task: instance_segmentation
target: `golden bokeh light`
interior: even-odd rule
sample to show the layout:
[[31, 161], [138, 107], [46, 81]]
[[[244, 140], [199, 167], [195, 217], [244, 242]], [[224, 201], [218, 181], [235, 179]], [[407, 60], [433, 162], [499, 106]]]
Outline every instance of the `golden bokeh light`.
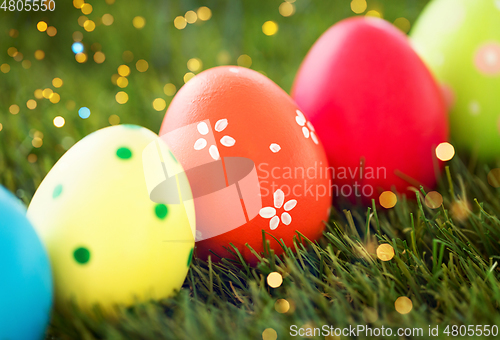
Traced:
[[5, 64], [0, 65], [0, 71], [3, 73], [7, 73], [9, 72], [11, 68], [9, 64], [3, 63]]
[[65, 124], [65, 120], [62, 116], [58, 116], [53, 119], [53, 125], [58, 128], [60, 128], [64, 126]]
[[26, 104], [28, 109], [32, 110], [36, 108], [37, 106], [37, 102], [33, 99], [29, 99], [31, 100], [28, 100]]
[[22, 66], [24, 69], [28, 69], [30, 68], [32, 64], [31, 61], [27, 60], [23, 60], [22, 62]]
[[2, 131], [3, 130], [3, 126], [0, 122], [0, 131]]
[[274, 308], [275, 306], [275, 310], [279, 313], [287, 313], [290, 309], [290, 303], [285, 299], [278, 299], [275, 303]]
[[198, 17], [196, 13], [196, 12], [193, 11], [191, 10], [186, 12], [185, 17], [187, 23], [192, 24], [196, 22]]
[[49, 99], [53, 92], [53, 90], [49, 88], [45, 88], [42, 92], [43, 97], [47, 99]]
[[123, 77], [125, 77], [129, 75], [130, 73], [130, 68], [126, 65], [120, 65], [117, 70], [119, 75]]
[[14, 104], [9, 107], [9, 112], [14, 115], [18, 114], [20, 110], [19, 106], [15, 104]]
[[379, 202], [381, 206], [387, 209], [392, 208], [396, 205], [397, 201], [397, 196], [391, 191], [385, 191], [381, 193], [379, 197]]
[[118, 115], [114, 114], [110, 116], [109, 115], [108, 121], [110, 125], [116, 125], [120, 124], [120, 117]]
[[81, 42], [83, 39], [83, 33], [79, 31], [75, 31], [72, 35], [73, 40], [76, 42]]
[[75, 60], [79, 63], [85, 63], [87, 60], [87, 54], [85, 53], [77, 53], [75, 56]]
[[54, 104], [58, 103], [60, 100], [60, 96], [59, 94], [54, 92], [49, 98], [50, 102]]
[[127, 78], [125, 77], [118, 77], [116, 80], [116, 85], [120, 87], [120, 88], [124, 88], [128, 86], [129, 82]]
[[52, 80], [52, 85], [56, 88], [60, 88], [63, 84], [63, 80], [60, 78], [57, 77]]
[[430, 191], [432, 192], [427, 193], [424, 201], [426, 206], [432, 209], [436, 209], [440, 207], [443, 203], [443, 198], [441, 194], [439, 192], [435, 191]]
[[489, 184], [495, 188], [499, 188], [500, 186], [500, 168], [495, 168], [491, 170], [490, 170], [487, 176], [487, 180]]
[[57, 33], [57, 29], [53, 26], [49, 26], [46, 31], [49, 36], [52, 37], [56, 35]]
[[73, 6], [78, 9], [81, 9], [84, 4], [85, 4], [84, 0], [73, 0]]
[[186, 84], [189, 80], [190, 80], [195, 77], [195, 74], [191, 72], [187, 72], [184, 76], [183, 79]]
[[88, 32], [92, 32], [95, 28], [96, 26], [94, 21], [90, 20], [86, 20], [83, 25], [84, 29]]
[[190, 71], [194, 72], [198, 72], [202, 67], [202, 61], [198, 58], [190, 58], [187, 63], [187, 67]]
[[145, 26], [146, 22], [145, 18], [141, 16], [138, 16], [134, 17], [132, 22], [133, 26], [137, 29], [141, 29]]
[[165, 109], [166, 107], [166, 101], [164, 99], [160, 98], [156, 98], [153, 102], [153, 108], [157, 111], [161, 111]]
[[124, 51], [122, 55], [122, 59], [126, 62], [132, 62], [134, 58], [134, 56], [132, 52], [127, 50], [128, 51]]
[[43, 97], [43, 90], [41, 89], [36, 89], [34, 92], [34, 94], [35, 98], [40, 99], [44, 98]]
[[84, 3], [81, 8], [81, 10], [83, 14], [87, 15], [91, 13], [92, 13], [93, 9], [92, 5], [88, 3]]
[[265, 340], [277, 340], [278, 336], [276, 331], [272, 328], [266, 328], [262, 333], [262, 339]]
[[93, 57], [94, 61], [99, 64], [103, 63], [105, 60], [105, 54], [103, 52], [99, 51], [95, 53]]
[[209, 20], [211, 18], [212, 14], [211, 10], [207, 7], [205, 6], [201, 6], [197, 11], [197, 15], [200, 20], [205, 21]]
[[163, 90], [165, 94], [165, 95], [169, 96], [173, 96], [176, 92], [176, 87], [175, 85], [171, 83], [167, 83], [164, 87]]
[[451, 160], [454, 156], [455, 155], [455, 151], [454, 146], [447, 142], [444, 142], [439, 144], [436, 148], [435, 152], [438, 159], [442, 161], [447, 161]]
[[186, 19], [182, 16], [177, 16], [174, 20], [174, 24], [175, 28], [179, 29], [180, 30], [184, 29], [187, 25], [187, 23]]
[[409, 298], [405, 296], [400, 296], [402, 297], [397, 298], [395, 302], [395, 308], [398, 313], [403, 314], [409, 314], [413, 307], [412, 301]]
[[270, 36], [275, 35], [278, 31], [278, 25], [276, 22], [272, 21], [266, 21], [262, 26], [262, 30], [265, 35]]
[[295, 7], [292, 3], [285, 1], [279, 5], [279, 12], [282, 16], [287, 17], [292, 16], [295, 12]]
[[21, 52], [19, 52], [15, 54], [13, 58], [14, 58], [14, 60], [18, 62], [22, 61], [24, 56], [23, 55]]
[[79, 17], [77, 21], [78, 21], [78, 24], [82, 27], [84, 27], [84, 23], [89, 19], [85, 16], [83, 15]]
[[103, 25], [108, 26], [112, 25], [114, 21], [114, 18], [111, 14], [107, 13], [102, 16], [101, 20], [103, 24]]
[[470, 214], [470, 205], [465, 201], [463, 201], [459, 200], [461, 201], [456, 201], [451, 204], [450, 212], [451, 212], [452, 217], [458, 221], [459, 222], [463, 222], [467, 220]]
[[112, 85], [117, 85], [117, 79], [121, 76], [118, 74], [113, 74], [111, 77], [111, 82], [114, 84]]
[[395, 253], [394, 249], [390, 244], [386, 243], [378, 246], [376, 250], [377, 257], [382, 261], [389, 261], [394, 257]]
[[13, 47], [11, 47], [7, 49], [7, 52], [10, 57], [14, 57], [18, 52], [17, 48]]
[[10, 29], [9, 32], [9, 36], [13, 38], [17, 38], [19, 34], [19, 31], [15, 29]]
[[217, 64], [220, 65], [225, 65], [229, 64], [231, 60], [231, 56], [229, 52], [224, 50], [221, 50], [217, 55]]
[[375, 10], [371, 10], [369, 11], [364, 15], [371, 17], [375, 17], [382, 18], [382, 14], [379, 12]]
[[148, 62], [146, 60], [142, 59], [141, 59], [136, 62], [136, 69], [140, 72], [146, 72], [148, 70], [149, 66]]
[[35, 59], [40, 60], [44, 59], [45, 55], [45, 54], [43, 50], [36, 50], [34, 54], [35, 58]]
[[275, 288], [276, 288], [282, 285], [283, 279], [281, 274], [277, 272], [271, 272], [267, 277], [267, 282], [270, 287]]
[[27, 158], [28, 162], [33, 163], [37, 162], [38, 158], [36, 154], [29, 154]]
[[111, 5], [115, 3], [115, 0], [105, 0], [105, 2], [109, 5]]
[[129, 97], [127, 93], [123, 91], [119, 91], [115, 96], [116, 101], [120, 104], [124, 104], [128, 102]]
[[43, 142], [42, 138], [36, 137], [34, 138], [33, 138], [32, 142], [32, 146], [36, 148], [40, 148], [43, 144]]
[[354, 13], [359, 14], [363, 13], [367, 8], [367, 4], [366, 0], [352, 0], [350, 4], [351, 9]]
[[396, 19], [393, 24], [405, 33], [408, 33], [410, 29], [411, 25], [409, 20], [403, 17], [400, 17]]
[[45, 32], [47, 30], [48, 26], [46, 22], [44, 21], [40, 21], [37, 23], [37, 27], [38, 31], [43, 32]]
[[240, 66], [249, 68], [252, 64], [252, 60], [251, 57], [245, 54], [241, 55], [240, 55], [237, 60], [237, 65]]

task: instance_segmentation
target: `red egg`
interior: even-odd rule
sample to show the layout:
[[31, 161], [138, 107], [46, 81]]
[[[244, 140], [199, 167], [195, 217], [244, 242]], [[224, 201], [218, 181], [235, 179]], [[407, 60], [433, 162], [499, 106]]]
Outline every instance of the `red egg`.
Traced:
[[[223, 258], [230, 255], [224, 247], [230, 247], [230, 243], [237, 247], [246, 260], [255, 263], [257, 259], [245, 245], [249, 245], [259, 253], [263, 251], [263, 230], [291, 247], [297, 230], [311, 240], [317, 239], [322, 233], [331, 202], [330, 183], [326, 155], [311, 123], [307, 121], [290, 96], [269, 79], [257, 72], [242, 67], [217, 67], [198, 74], [181, 88], [169, 106], [160, 131], [161, 138], [167, 143], [185, 170], [192, 189], [196, 213], [197, 235], [197, 256], [206, 259], [212, 252]], [[282, 254], [282, 249], [274, 239], [267, 234], [275, 253]]]
[[430, 72], [411, 47], [406, 36], [391, 24], [381, 19], [358, 17], [344, 20], [333, 26], [321, 36], [308, 53], [300, 68], [293, 85], [292, 96], [316, 129], [319, 138], [323, 142], [332, 171], [332, 180], [337, 189], [333, 194], [339, 196], [362, 197], [365, 202], [394, 187], [398, 192], [407, 192], [408, 186], [434, 187], [440, 165], [435, 155], [435, 147], [448, 139], [448, 128], [445, 104], [440, 91]]

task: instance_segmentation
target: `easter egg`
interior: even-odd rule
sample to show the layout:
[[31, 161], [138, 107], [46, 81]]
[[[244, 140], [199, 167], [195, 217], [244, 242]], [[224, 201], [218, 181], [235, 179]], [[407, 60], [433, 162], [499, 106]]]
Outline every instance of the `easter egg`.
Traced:
[[406, 36], [391, 24], [379, 18], [356, 17], [344, 20], [331, 27], [313, 45], [301, 65], [293, 85], [292, 96], [305, 115], [316, 128], [317, 134], [324, 144], [332, 172], [332, 181], [336, 186], [333, 195], [367, 203], [373, 198], [377, 198], [382, 192], [394, 189], [404, 194], [409, 187], [431, 187], [435, 185], [438, 160], [435, 155], [435, 148], [447, 139], [448, 130], [445, 104], [438, 86], [423, 62], [412, 49]]
[[500, 104], [497, 99], [500, 86], [500, 0], [436, 0], [430, 2], [417, 21], [411, 33], [411, 39], [416, 50], [433, 72], [440, 82], [450, 110], [450, 130], [452, 142], [458, 149], [476, 155], [483, 160], [489, 161], [500, 158]]
[[[155, 203], [150, 198], [145, 177], [149, 173], [144, 170], [143, 160], [150, 145], [156, 145], [158, 136], [149, 130], [133, 125], [118, 125], [99, 130], [82, 139], [66, 152], [50, 171], [39, 186], [28, 209], [28, 213], [48, 250], [52, 264], [55, 288], [56, 306], [64, 310], [70, 301], [86, 311], [98, 304], [105, 312], [113, 313], [114, 305], [128, 305], [146, 300], [168, 297], [183, 284], [191, 259], [194, 243], [194, 222], [192, 202]], [[171, 153], [166, 158], [158, 150], [157, 157], [161, 157], [164, 166], [175, 169], [183, 177], [181, 166]]]
[[271, 242], [271, 246], [278, 255], [283, 251], [275, 239], [282, 240], [288, 246], [293, 246], [293, 239], [297, 230], [312, 241], [321, 235], [331, 202], [326, 156], [312, 124], [308, 122], [291, 98], [278, 86], [260, 73], [245, 68], [228, 66], [209, 69], [199, 74], [183, 86], [175, 96], [166, 113], [161, 129], [160, 136], [171, 149], [182, 165], [190, 182], [195, 206], [197, 226], [196, 236], [197, 256], [205, 259], [212, 253], [212, 260], [230, 256], [229, 248], [234, 253], [234, 246], [249, 263], [256, 263], [257, 259], [249, 248], [258, 253], [263, 252], [263, 235]]
[[52, 303], [52, 279], [48, 255], [33, 227], [26, 217], [26, 210], [18, 200], [18, 199], [0, 185], [0, 339], [14, 339], [27, 340], [42, 339], [49, 322]]

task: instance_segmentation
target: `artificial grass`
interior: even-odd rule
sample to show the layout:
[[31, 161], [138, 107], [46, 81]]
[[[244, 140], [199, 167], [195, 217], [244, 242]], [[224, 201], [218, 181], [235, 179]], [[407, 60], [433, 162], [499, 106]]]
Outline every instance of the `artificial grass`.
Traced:
[[[439, 326], [439, 338], [448, 338], [443, 332], [447, 325], [500, 325], [500, 274], [497, 264], [500, 257], [500, 209], [499, 190], [488, 184], [486, 177], [490, 169], [486, 164], [477, 165], [471, 173], [456, 155], [446, 169], [438, 189], [445, 201], [440, 208], [432, 209], [423, 204], [424, 190], [414, 189], [416, 199], [399, 195], [395, 208], [387, 209], [374, 205], [365, 209], [357, 206], [342, 210], [334, 208], [322, 238], [316, 242], [305, 240], [297, 233], [297, 242], [285, 248], [285, 256], [274, 256], [274, 250], [267, 248], [256, 268], [250, 267], [235, 254], [234, 259], [224, 259], [219, 263], [194, 259], [183, 287], [176, 296], [160, 301], [153, 301], [120, 310], [118, 319], [107, 319], [98, 312], [92, 317], [75, 310], [72, 318], [55, 314], [48, 338], [57, 339], [259, 339], [267, 328], [275, 329], [279, 339], [291, 338], [290, 327], [321, 327], [328, 324], [338, 328], [362, 326], [394, 328], [393, 339], [398, 328], [423, 328], [423, 338], [428, 338], [429, 327]], [[387, 242], [394, 247], [395, 256], [385, 263], [375, 256], [376, 246]], [[399, 314], [395, 308], [395, 300], [403, 295], [411, 299], [414, 308], [407, 314]], [[266, 281], [267, 275], [275, 270], [285, 277], [281, 287], [271, 288]], [[285, 299], [291, 304], [288, 313], [278, 313], [276, 303], [278, 299]]]

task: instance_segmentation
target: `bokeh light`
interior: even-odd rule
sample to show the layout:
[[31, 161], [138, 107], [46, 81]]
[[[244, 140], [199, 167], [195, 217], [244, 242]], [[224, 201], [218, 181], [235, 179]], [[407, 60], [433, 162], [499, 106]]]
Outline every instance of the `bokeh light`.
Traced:
[[397, 201], [397, 196], [391, 191], [385, 191], [381, 193], [379, 197], [379, 202], [381, 206], [387, 209], [392, 208], [396, 205]]
[[354, 13], [359, 14], [363, 13], [366, 10], [367, 6], [366, 0], [352, 0], [350, 4], [351, 9]]
[[53, 92], [53, 90], [49, 88], [45, 88], [42, 92], [42, 96], [47, 99], [49, 99]]
[[83, 25], [84, 29], [88, 32], [92, 32], [95, 28], [96, 26], [94, 21], [90, 20], [86, 20]]
[[32, 142], [32, 146], [36, 148], [40, 148], [43, 144], [43, 142], [42, 138], [38, 137], [34, 137], [36, 138], [33, 138]]
[[399, 17], [401, 18], [397, 18], [394, 22], [394, 25], [399, 28], [399, 29], [405, 33], [408, 33], [410, 29], [410, 21], [407, 19], [403, 17]]
[[403, 314], [407, 314], [412, 310], [413, 306], [412, 302], [409, 298], [405, 296], [400, 296], [402, 297], [397, 298], [395, 302], [395, 308], [398, 313]]
[[376, 250], [377, 257], [382, 261], [388, 261], [392, 259], [394, 257], [395, 253], [394, 249], [390, 244], [386, 243], [378, 246]]
[[72, 45], [72, 49], [73, 53], [78, 54], [78, 53], [82, 53], [84, 50], [84, 45], [80, 42], [74, 42]]
[[5, 64], [0, 65], [0, 71], [3, 73], [7, 73], [9, 72], [11, 68], [9, 64], [3, 63]]
[[279, 313], [287, 313], [290, 309], [290, 303], [285, 299], [278, 299], [275, 303], [275, 310]]
[[454, 156], [455, 155], [455, 151], [454, 146], [447, 142], [443, 142], [438, 145], [435, 150], [437, 158], [442, 161], [447, 161], [451, 160]]
[[156, 98], [153, 102], [153, 108], [157, 111], [161, 111], [165, 109], [166, 107], [166, 101], [164, 99], [160, 98]]
[[103, 25], [108, 26], [112, 25], [114, 21], [114, 17], [110, 14], [104, 14], [101, 19]]
[[103, 63], [105, 60], [105, 54], [100, 51], [99, 51], [95, 53], [93, 59], [94, 57], [94, 61], [99, 64]]
[[14, 115], [18, 114], [20, 110], [19, 106], [15, 104], [14, 104], [9, 107], [9, 112]]
[[500, 168], [495, 168], [491, 170], [490, 170], [487, 176], [487, 180], [489, 184], [495, 188], [499, 188], [500, 186]]
[[275, 330], [272, 328], [267, 328], [263, 331], [262, 335], [262, 339], [265, 340], [277, 340], [278, 336], [276, 330]]
[[108, 117], [108, 121], [110, 125], [116, 125], [120, 124], [120, 117], [118, 115], [114, 114], [112, 115], [110, 115], [109, 119]]
[[40, 99], [44, 98], [43, 97], [43, 90], [41, 89], [36, 89], [34, 92], [34, 94], [35, 98]]
[[65, 120], [62, 116], [58, 116], [53, 119], [53, 125], [58, 128], [60, 128], [64, 126], [65, 124]]
[[146, 22], [145, 18], [141, 16], [138, 16], [134, 17], [132, 22], [133, 26], [137, 29], [141, 29], [145, 26]]
[[187, 25], [187, 23], [186, 19], [182, 16], [177, 16], [174, 20], [174, 24], [175, 28], [179, 29], [180, 30], [184, 29]]
[[436, 191], [432, 191], [428, 193], [427, 194], [424, 201], [426, 206], [432, 209], [436, 209], [440, 207], [443, 203], [443, 198], [441, 194]]
[[92, 13], [93, 9], [92, 5], [88, 3], [84, 3], [81, 8], [81, 10], [83, 14], [87, 15], [91, 13]]
[[81, 9], [84, 4], [85, 4], [84, 0], [73, 0], [73, 4], [75, 8], [80, 9]]
[[200, 20], [205, 21], [209, 20], [212, 16], [212, 12], [211, 11], [208, 7], [204, 6], [201, 6], [197, 11], [197, 15]]
[[39, 21], [37, 24], [37, 29], [41, 32], [45, 32], [47, 30], [48, 26], [46, 22], [44, 21]]
[[171, 83], [167, 83], [164, 87], [163, 90], [165, 94], [165, 95], [169, 96], [173, 96], [176, 92], [176, 87], [175, 85]]
[[56, 35], [57, 33], [57, 29], [55, 27], [51, 26], [49, 26], [46, 31], [48, 36], [52, 37]]
[[262, 30], [265, 35], [270, 36], [275, 35], [278, 31], [278, 25], [276, 22], [272, 21], [266, 21], [262, 26]]
[[31, 61], [27, 60], [23, 60], [22, 63], [22, 67], [25, 69], [29, 69], [31, 66]]
[[57, 77], [52, 80], [52, 85], [56, 88], [60, 88], [63, 84], [63, 80], [60, 78]]
[[187, 72], [184, 76], [183, 79], [186, 84], [189, 80], [190, 80], [195, 77], [195, 74], [191, 72]]
[[85, 119], [89, 118], [91, 114], [91, 112], [89, 108], [87, 107], [81, 107], [78, 111], [80, 118]]
[[117, 70], [119, 75], [123, 77], [125, 77], [129, 75], [130, 73], [130, 68], [126, 65], [120, 65]]
[[194, 72], [198, 72], [202, 67], [202, 61], [198, 58], [190, 58], [187, 63], [187, 67], [190, 71]]
[[35, 59], [40, 60], [44, 59], [45, 55], [45, 54], [43, 50], [36, 50], [34, 54], [35, 58]]
[[119, 91], [115, 96], [115, 100], [120, 104], [124, 104], [128, 102], [129, 97], [127, 93], [123, 91]]
[[292, 16], [295, 12], [295, 7], [292, 3], [285, 1], [279, 5], [279, 12], [282, 16], [287, 17]]
[[191, 10], [186, 12], [185, 17], [187, 23], [192, 24], [196, 22], [198, 17], [197, 16], [196, 12], [195, 12]]
[[136, 69], [140, 72], [146, 72], [148, 69], [149, 65], [147, 61], [143, 59], [141, 59], [136, 62]]
[[127, 78], [125, 77], [118, 77], [116, 81], [116, 85], [120, 87], [120, 88], [124, 88], [128, 86], [129, 82]]
[[38, 158], [39, 157], [35, 154], [29, 154], [27, 158], [27, 159], [29, 163], [33, 163], [37, 162]]
[[84, 53], [79, 53], [75, 55], [75, 60], [79, 63], [85, 63], [87, 60], [87, 55]]
[[371, 10], [369, 11], [365, 14], [365, 15], [369, 17], [375, 17], [382, 18], [382, 14], [379, 11], [375, 10]]
[[54, 93], [51, 94], [49, 98], [50, 102], [54, 104], [58, 103], [60, 100], [60, 96], [59, 94], [54, 92]]
[[31, 100], [28, 100], [26, 104], [28, 109], [33, 110], [37, 107], [37, 102], [33, 99], [29, 99]]
[[276, 288], [282, 285], [283, 279], [281, 274], [277, 272], [271, 272], [267, 277], [267, 282], [270, 287], [275, 288]]
[[252, 61], [251, 57], [245, 54], [238, 56], [237, 62], [238, 66], [246, 67], [248, 68], [252, 65]]

